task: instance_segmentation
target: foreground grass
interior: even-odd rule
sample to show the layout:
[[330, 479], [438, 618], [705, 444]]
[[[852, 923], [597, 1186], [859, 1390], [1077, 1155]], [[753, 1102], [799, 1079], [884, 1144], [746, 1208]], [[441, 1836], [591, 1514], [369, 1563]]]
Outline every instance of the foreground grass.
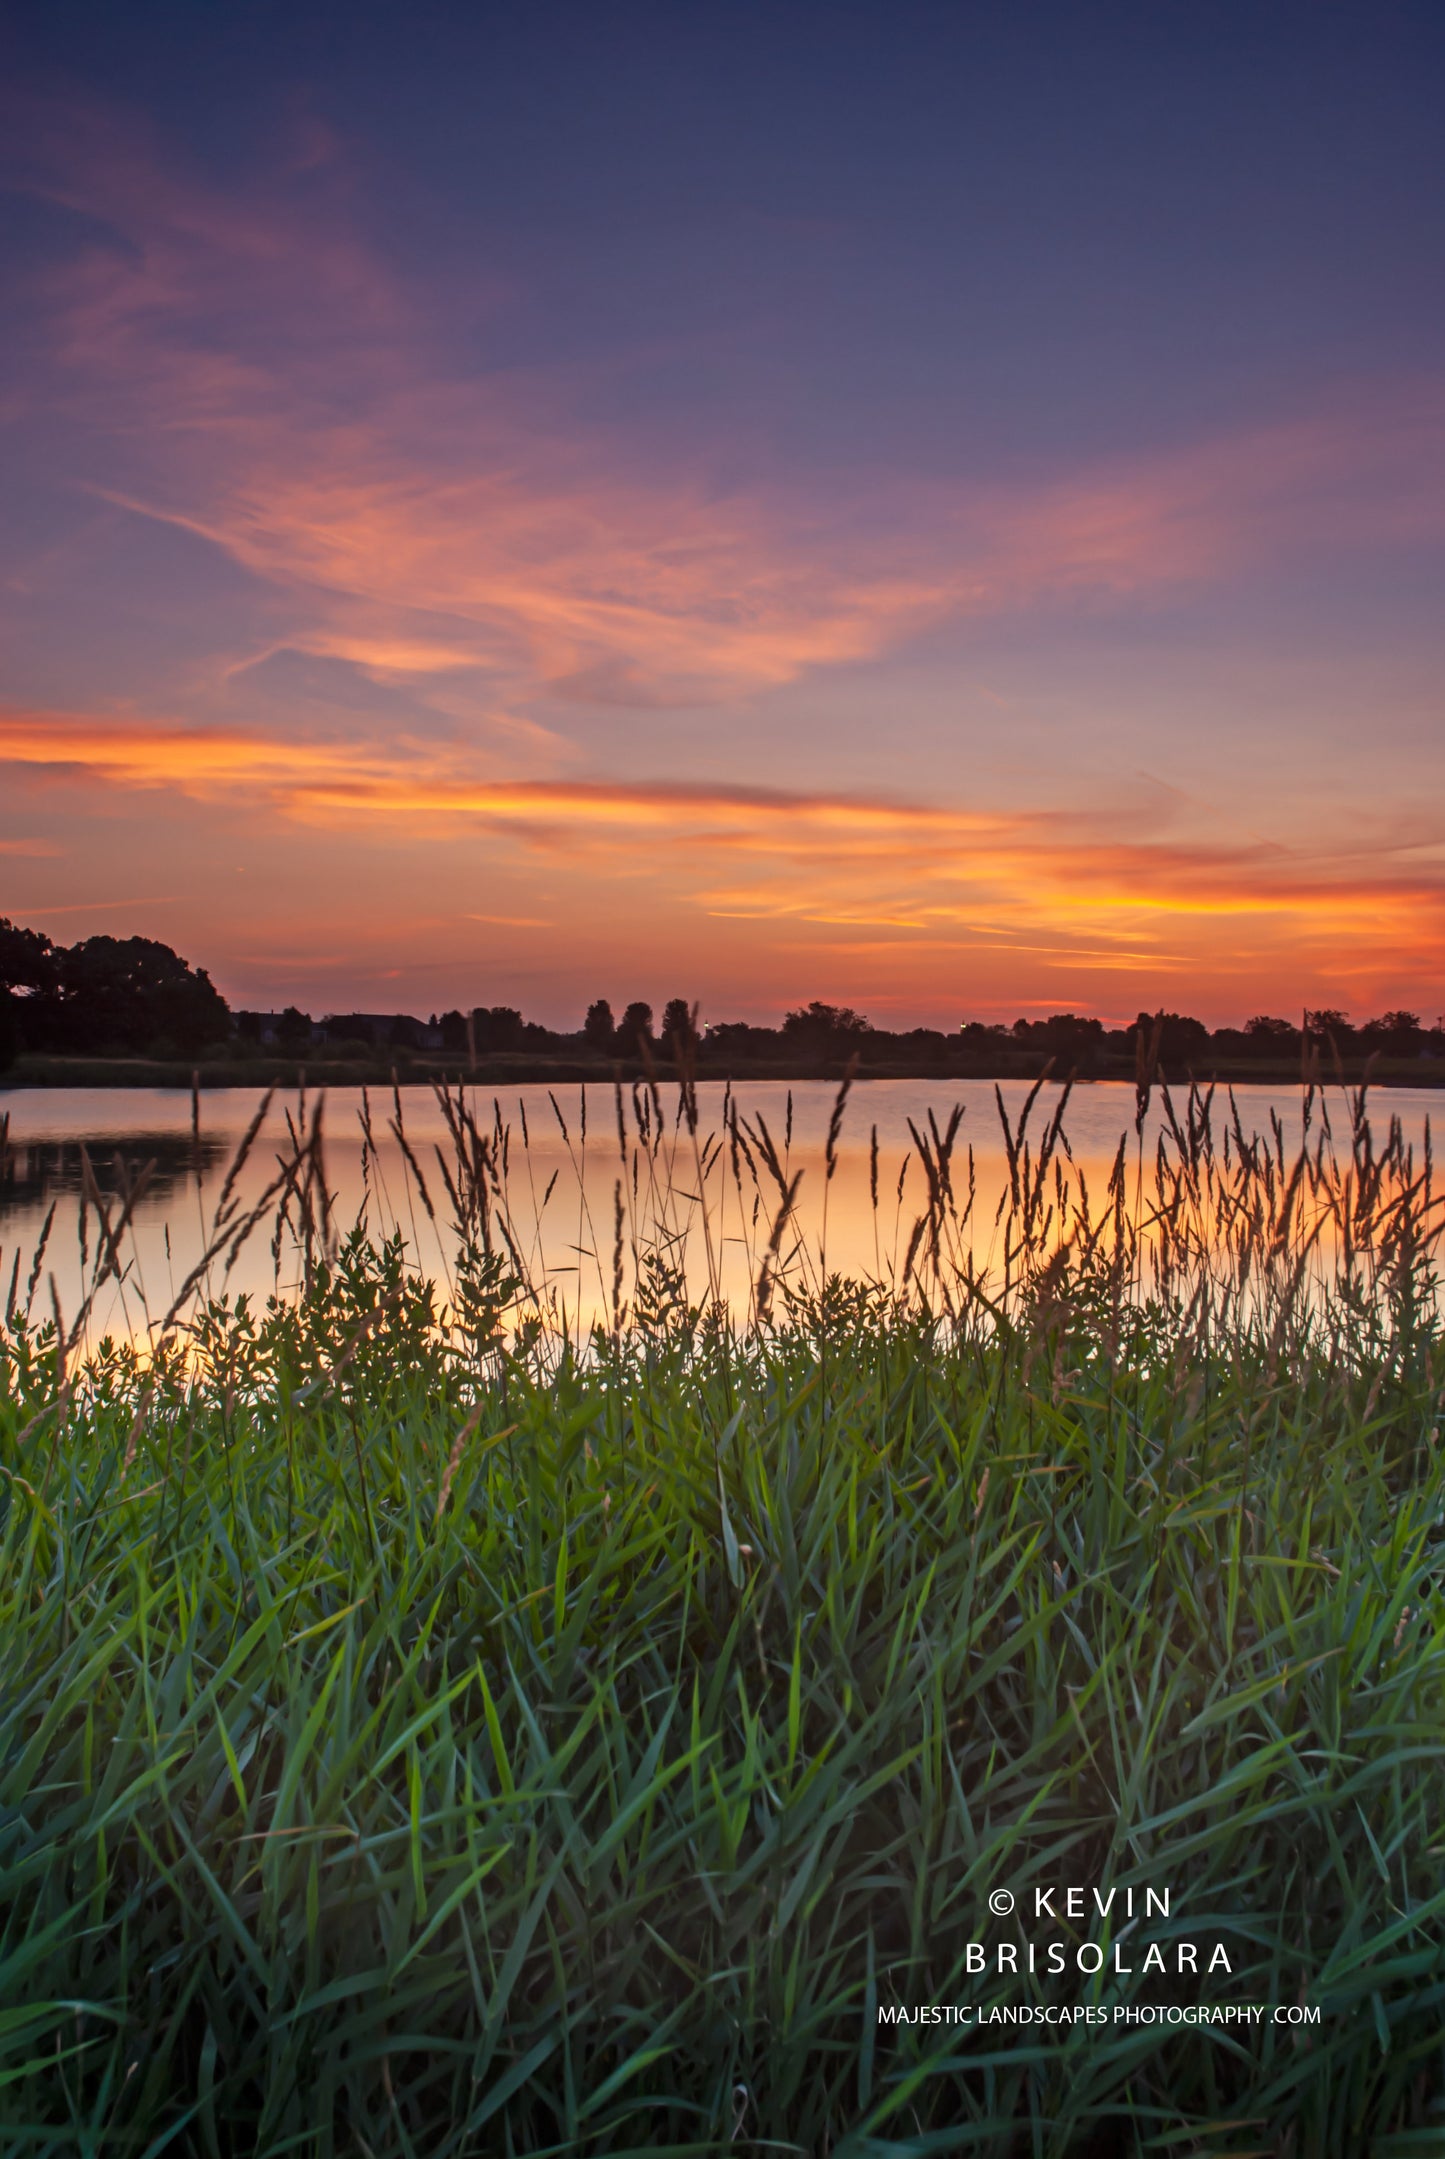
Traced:
[[[585, 2152], [1420, 2153], [1445, 2144], [1445, 1898], [1440, 1869], [1445, 1652], [1437, 1339], [1423, 1326], [1360, 1349], [1232, 1340], [1227, 1355], [1170, 1350], [1167, 1329], [1040, 1316], [1032, 1332], [943, 1330], [880, 1295], [838, 1288], [774, 1332], [737, 1341], [684, 1313], [572, 1354], [457, 1350], [392, 1248], [352, 1241], [296, 1309], [210, 1313], [183, 1368], [108, 1349], [63, 1388], [51, 1335], [16, 1328], [0, 1367], [0, 2140], [10, 2153], [419, 2154]], [[998, 1976], [990, 1891], [1070, 1882], [1171, 1889], [1171, 1915], [1131, 1934], [1133, 1975]], [[1317, 2027], [880, 2024], [880, 2007], [1204, 2002], [1316, 2005]], [[1201, 1943], [1199, 1978], [1141, 1974], [1144, 1939]], [[1039, 1944], [1119, 1935], [1097, 1918], [1027, 1925]], [[1216, 1942], [1232, 1971], [1202, 1976]]]

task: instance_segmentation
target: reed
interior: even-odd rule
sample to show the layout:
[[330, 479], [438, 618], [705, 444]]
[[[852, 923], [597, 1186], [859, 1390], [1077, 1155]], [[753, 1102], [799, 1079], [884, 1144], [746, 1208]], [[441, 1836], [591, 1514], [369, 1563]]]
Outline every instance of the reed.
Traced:
[[[841, 1279], [795, 1227], [800, 1162], [734, 1098], [716, 1135], [656, 1077], [617, 1095], [609, 1217], [593, 1236], [578, 1147], [577, 1272], [559, 1282], [539, 1266], [527, 1134], [453, 1089], [434, 1166], [394, 1126], [422, 1216], [446, 1223], [446, 1269], [423, 1273], [372, 1144], [369, 1218], [343, 1232], [328, 1198], [320, 1100], [297, 1106], [264, 1196], [244, 1203], [233, 1171], [184, 1294], [126, 1339], [95, 1341], [45, 1293], [45, 1256], [13, 1270], [0, 1358], [0, 2141], [7, 2152], [253, 2155], [808, 2152], [1423, 2154], [1445, 2139], [1445, 1899], [1439, 1863], [1445, 1695], [1437, 1204], [1429, 1156], [1372, 1129], [1364, 1097], [1309, 1097], [1298, 1149], [1206, 1095], [1169, 1098], [1152, 1161], [1144, 1146], [1142, 1115], [1096, 1196], [1069, 1157], [1066, 1094], [1005, 1124], [1009, 1182], [985, 1223], [957, 1119], [920, 1126], [872, 1278]], [[1030, 1928], [1038, 1942], [1100, 1941], [1105, 1970], [998, 1974], [996, 1945], [1022, 1937], [987, 1901], [1068, 1882], [1113, 1886], [1116, 1916]], [[1318, 2026], [1129, 2024], [1114, 2010], [1199, 2000], [1318, 2008]], [[225, 1279], [246, 1237], [298, 1254], [298, 1291], [255, 1304]], [[111, 1199], [90, 1179], [94, 1283], [122, 1270], [137, 1189]], [[979, 2024], [979, 2010], [1096, 2009], [1104, 2022]], [[1126, 1932], [1116, 1914], [1148, 1885], [1170, 1889], [1169, 1918]], [[745, 1310], [716, 1293], [723, 1241], [750, 1254]], [[1207, 1983], [1173, 1971], [1179, 1940], [1229, 1960]], [[879, 2011], [967, 2005], [973, 2023], [895, 2023]], [[1169, 1953], [1164, 1979], [1140, 1971], [1145, 1931]]]

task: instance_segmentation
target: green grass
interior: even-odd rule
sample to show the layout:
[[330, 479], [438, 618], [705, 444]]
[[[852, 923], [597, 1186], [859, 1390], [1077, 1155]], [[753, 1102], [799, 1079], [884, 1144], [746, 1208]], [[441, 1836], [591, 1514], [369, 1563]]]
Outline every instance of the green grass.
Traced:
[[[915, 1244], [932, 1271], [866, 1287], [784, 1275], [773, 1325], [731, 1325], [703, 1301], [657, 1295], [659, 1244], [635, 1257], [631, 1321], [570, 1344], [529, 1310], [475, 1189], [457, 1191], [459, 1258], [447, 1298], [409, 1274], [399, 1239], [315, 1240], [305, 1297], [261, 1314], [215, 1299], [151, 1356], [101, 1344], [84, 1363], [17, 1310], [0, 1363], [0, 2146], [6, 2153], [413, 2154], [604, 2152], [1402, 2154], [1445, 2147], [1445, 1480], [1437, 1437], [1443, 1352], [1428, 1274], [1433, 1202], [1418, 1164], [1360, 1149], [1363, 1119], [1314, 1200], [1358, 1241], [1305, 1284], [1288, 1165], [1194, 1149], [1197, 1191], [1240, 1212], [1186, 1272], [1191, 1121], [1148, 1185], [1179, 1248], [1145, 1264], [1133, 1230], [1059, 1248], [1030, 1208], [1054, 1170], [1020, 1145], [1007, 1279], [984, 1283], [948, 1258], [964, 1212], [943, 1189]], [[1131, 1977], [970, 1973], [969, 1945], [1021, 1939], [987, 1896], [1070, 1882], [1171, 1890], [1171, 1909], [1124, 1939]], [[1114, 2007], [1202, 2001], [1318, 2007], [1319, 2025], [1196, 2028], [1114, 2022]], [[891, 2025], [879, 2007], [1095, 2006], [1106, 2023]], [[1139, 1971], [1145, 1942], [1222, 1944], [1232, 1970], [1194, 1980]], [[1098, 1919], [1028, 1925], [1039, 1945], [1119, 1935]]]

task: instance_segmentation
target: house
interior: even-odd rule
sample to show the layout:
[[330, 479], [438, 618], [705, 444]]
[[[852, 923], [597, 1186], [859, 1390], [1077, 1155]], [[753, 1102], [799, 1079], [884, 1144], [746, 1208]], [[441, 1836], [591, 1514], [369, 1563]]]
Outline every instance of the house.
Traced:
[[410, 1015], [398, 1013], [348, 1013], [329, 1015], [322, 1024], [322, 1039], [332, 1046], [347, 1042], [364, 1044], [374, 1049], [440, 1050], [443, 1046], [442, 1030], [434, 1018], [427, 1024]]

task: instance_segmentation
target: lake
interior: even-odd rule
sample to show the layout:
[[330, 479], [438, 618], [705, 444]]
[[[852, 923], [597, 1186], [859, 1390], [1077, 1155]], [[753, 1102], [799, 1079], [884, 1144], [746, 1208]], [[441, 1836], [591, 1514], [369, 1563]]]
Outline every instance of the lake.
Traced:
[[[22, 1304], [34, 1271], [33, 1310], [49, 1313], [53, 1293], [68, 1321], [83, 1299], [83, 1255], [96, 1252], [95, 1209], [82, 1205], [82, 1144], [113, 1211], [126, 1184], [150, 1173], [124, 1241], [125, 1270], [99, 1296], [86, 1334], [139, 1333], [165, 1311], [201, 1253], [229, 1165], [261, 1099], [254, 1089], [204, 1092], [195, 1124], [191, 1094], [179, 1089], [11, 1089], [0, 1091], [0, 1116], [9, 1115], [8, 1151], [0, 1175], [0, 1295], [13, 1278]], [[760, 1164], [757, 1195], [744, 1160], [740, 1192], [723, 1126], [724, 1086], [698, 1086], [698, 1151], [677, 1115], [677, 1086], [662, 1086], [663, 1131], [639, 1090], [623, 1093], [630, 1162], [623, 1167], [612, 1087], [524, 1088], [466, 1096], [480, 1129], [499, 1137], [513, 1237], [529, 1268], [574, 1323], [609, 1308], [619, 1205], [629, 1246], [649, 1208], [648, 1185], [665, 1192], [673, 1228], [688, 1234], [689, 1278], [695, 1290], [707, 1284], [696, 1171], [704, 1170], [713, 1269], [725, 1295], [744, 1305], [777, 1213], [777, 1187]], [[783, 1247], [802, 1265], [859, 1276], [885, 1275], [901, 1261], [924, 1197], [924, 1176], [909, 1129], [942, 1128], [961, 1104], [953, 1179], [960, 1197], [975, 1180], [972, 1234], [980, 1260], [993, 1252], [995, 1210], [1009, 1173], [993, 1083], [902, 1080], [859, 1083], [849, 1098], [829, 1180], [824, 1160], [836, 1089], [832, 1083], [744, 1083], [732, 1093], [755, 1161], [765, 1131], [786, 1177], [802, 1172]], [[416, 1263], [444, 1283], [452, 1247], [449, 1205], [436, 1151], [451, 1155], [446, 1119], [430, 1089], [402, 1093], [403, 1132], [427, 1190], [424, 1200], [390, 1123], [396, 1113], [390, 1092], [340, 1088], [324, 1096], [324, 1166], [339, 1226], [364, 1217], [372, 1231], [401, 1231]], [[1098, 1207], [1122, 1133], [1133, 1131], [1133, 1087], [1104, 1082], [1075, 1088], [1067, 1107], [1068, 1177], [1085, 1179]], [[296, 1290], [301, 1260], [289, 1238], [274, 1250], [265, 1224], [209, 1285], [257, 1297]], [[287, 1120], [314, 1116], [318, 1097], [275, 1096], [236, 1190], [247, 1204], [262, 1192], [289, 1148]], [[1244, 1131], [1264, 1134], [1278, 1117], [1287, 1152], [1301, 1133], [1300, 1090], [1245, 1087], [1234, 1090]], [[1439, 1098], [1429, 1090], [1389, 1089], [1370, 1098], [1377, 1129], [1399, 1117], [1406, 1140], [1419, 1147]], [[1041, 1089], [1028, 1128], [1036, 1140], [1059, 1100], [1056, 1087]], [[999, 1091], [1015, 1123], [1030, 1090], [1025, 1082], [1003, 1082]], [[1157, 1098], [1145, 1127], [1146, 1157], [1162, 1120]], [[1348, 1124], [1339, 1094], [1326, 1105], [1340, 1135]], [[651, 1128], [652, 1145], [636, 1148], [639, 1111]], [[36, 1271], [35, 1247], [53, 1207], [50, 1234]], [[375, 1146], [367, 1147], [361, 1119], [368, 1108]]]

